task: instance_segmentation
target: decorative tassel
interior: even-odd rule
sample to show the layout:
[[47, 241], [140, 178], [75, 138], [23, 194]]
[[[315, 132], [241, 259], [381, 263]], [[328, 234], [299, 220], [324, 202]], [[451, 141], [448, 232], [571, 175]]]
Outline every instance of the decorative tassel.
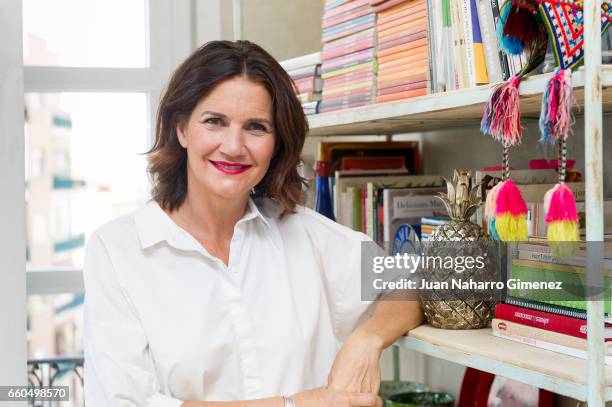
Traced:
[[544, 209], [546, 214], [547, 232], [547, 237], [551, 250], [552, 256], [562, 258], [569, 257], [575, 254], [578, 249], [577, 243], [580, 239], [579, 230], [579, 221], [576, 208], [575, 198], [573, 192], [569, 189], [565, 183], [566, 160], [567, 154], [566, 141], [562, 137], [559, 142], [559, 155], [561, 159], [561, 164], [559, 168], [559, 183], [545, 194], [544, 203]]
[[520, 83], [521, 77], [518, 74], [509, 80], [494, 87], [490, 99], [484, 108], [481, 124], [481, 132], [488, 134], [506, 146], [514, 146], [520, 144], [522, 137], [522, 129], [520, 123], [520, 117], [519, 94], [518, 87]]
[[506, 241], [526, 241], [528, 236], [527, 231], [527, 208], [520, 191], [512, 179], [506, 179], [499, 188], [495, 203], [495, 228], [501, 240]]
[[490, 190], [486, 196], [485, 205], [485, 217], [487, 220], [488, 232], [494, 240], [500, 241], [500, 238], [496, 230], [495, 221], [495, 206], [497, 195], [501, 182], [499, 182]]
[[506, 43], [509, 45], [508, 50], [510, 54], [521, 54], [524, 49], [530, 49], [538, 38], [540, 31], [540, 27], [536, 16], [537, 10], [525, 3], [515, 0], [511, 4], [502, 14], [502, 20], [503, 24], [497, 24], [502, 27], [502, 47], [505, 47]]
[[539, 126], [541, 134], [540, 143], [553, 143], [558, 140], [567, 138], [571, 131], [571, 127], [573, 122], [571, 109], [574, 102], [573, 88], [571, 82], [571, 69], [558, 69], [548, 82], [542, 101], [541, 112], [539, 122]]

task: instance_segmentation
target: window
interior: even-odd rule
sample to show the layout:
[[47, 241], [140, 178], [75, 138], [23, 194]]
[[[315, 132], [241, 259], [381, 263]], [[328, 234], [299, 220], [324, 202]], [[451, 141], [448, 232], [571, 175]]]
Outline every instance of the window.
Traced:
[[148, 66], [147, 37], [146, 23], [148, 18], [148, 1], [144, 0], [53, 0], [23, 0], [23, 52], [25, 65], [77, 67], [125, 67], [140, 68]]
[[[27, 140], [26, 161], [30, 165], [26, 172], [26, 215], [29, 220], [38, 219], [27, 226], [29, 256], [28, 265], [34, 267], [82, 267], [85, 239], [93, 230], [107, 221], [139, 206], [148, 198], [145, 152], [149, 144], [147, 101], [145, 93], [67, 93], [29, 93], [25, 95]], [[39, 164], [41, 156], [48, 157], [46, 165]]]
[[[74, 361], [69, 357], [81, 354], [82, 310], [83, 295], [80, 283], [85, 246], [92, 231], [104, 223], [135, 209], [149, 199], [150, 187], [146, 171], [146, 159], [143, 154], [151, 147], [154, 115], [161, 92], [173, 69], [192, 49], [190, 25], [190, 2], [167, 0], [23, 0], [23, 34], [25, 125], [26, 248], [28, 292], [28, 358], [59, 357]], [[29, 369], [39, 365], [29, 363]]]

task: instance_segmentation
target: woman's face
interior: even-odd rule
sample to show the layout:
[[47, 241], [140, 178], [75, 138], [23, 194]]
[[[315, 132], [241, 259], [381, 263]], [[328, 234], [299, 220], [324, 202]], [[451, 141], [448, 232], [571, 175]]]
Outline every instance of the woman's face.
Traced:
[[199, 102], [194, 109], [187, 123], [177, 126], [177, 133], [180, 144], [187, 150], [188, 165], [189, 188], [201, 188], [207, 196], [213, 195], [227, 199], [246, 198], [253, 187], [259, 183], [268, 169], [274, 149], [275, 138], [272, 120], [272, 99], [264, 86], [243, 77], [236, 77], [218, 84], [210, 94]]

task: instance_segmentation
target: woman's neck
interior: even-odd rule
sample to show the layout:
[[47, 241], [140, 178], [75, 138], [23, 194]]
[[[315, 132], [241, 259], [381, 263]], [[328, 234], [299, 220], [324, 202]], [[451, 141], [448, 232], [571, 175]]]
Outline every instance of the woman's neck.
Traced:
[[184, 202], [178, 210], [181, 219], [189, 224], [189, 231], [197, 235], [196, 237], [203, 237], [207, 240], [212, 240], [218, 242], [231, 239], [235, 225], [245, 214], [248, 202], [248, 195], [241, 199], [236, 199], [230, 200], [200, 191], [190, 189], [187, 194]]

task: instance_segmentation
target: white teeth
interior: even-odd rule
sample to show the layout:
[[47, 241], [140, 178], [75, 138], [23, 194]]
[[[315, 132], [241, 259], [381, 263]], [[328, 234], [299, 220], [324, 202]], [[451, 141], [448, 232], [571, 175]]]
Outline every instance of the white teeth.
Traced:
[[214, 163], [218, 166], [224, 169], [231, 170], [236, 170], [245, 168], [248, 166], [239, 164], [237, 165], [229, 165], [218, 163]]

